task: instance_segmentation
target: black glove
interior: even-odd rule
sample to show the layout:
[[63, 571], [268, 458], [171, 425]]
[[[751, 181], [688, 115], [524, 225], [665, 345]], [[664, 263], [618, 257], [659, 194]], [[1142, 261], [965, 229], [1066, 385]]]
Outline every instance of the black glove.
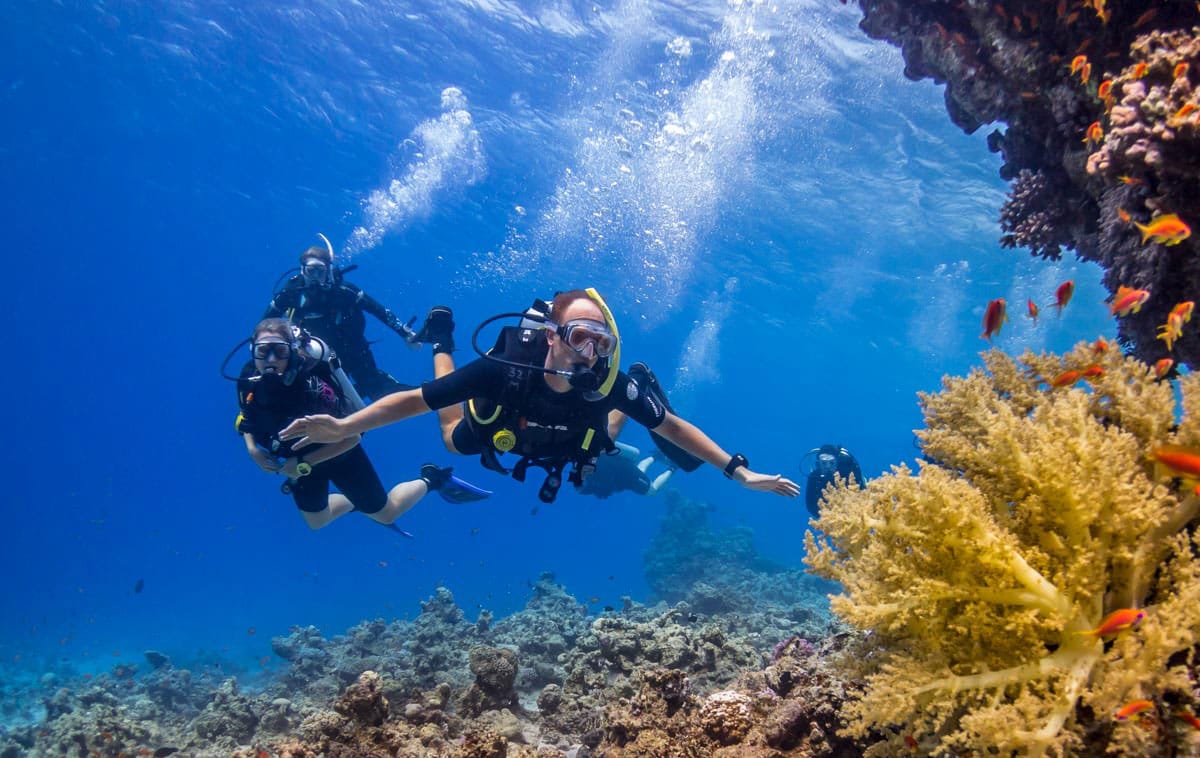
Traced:
[[454, 323], [451, 309], [446, 306], [434, 306], [428, 313], [421, 329], [414, 338], [415, 342], [431, 344], [434, 353], [451, 353], [454, 349], [453, 335]]

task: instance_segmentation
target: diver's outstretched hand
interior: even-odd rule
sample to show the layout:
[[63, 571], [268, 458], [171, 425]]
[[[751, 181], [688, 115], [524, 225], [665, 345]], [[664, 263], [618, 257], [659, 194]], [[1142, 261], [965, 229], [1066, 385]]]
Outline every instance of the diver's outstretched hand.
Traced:
[[743, 467], [735, 473], [735, 477], [742, 486], [755, 491], [770, 492], [786, 497], [797, 497], [801, 491], [799, 485], [779, 474], [773, 475], [762, 474], [751, 471]]
[[295, 420], [278, 433], [280, 441], [297, 440], [293, 448], [300, 448], [313, 443], [331, 443], [340, 441], [350, 435], [343, 430], [341, 420], [329, 415], [319, 415], [305, 416]]

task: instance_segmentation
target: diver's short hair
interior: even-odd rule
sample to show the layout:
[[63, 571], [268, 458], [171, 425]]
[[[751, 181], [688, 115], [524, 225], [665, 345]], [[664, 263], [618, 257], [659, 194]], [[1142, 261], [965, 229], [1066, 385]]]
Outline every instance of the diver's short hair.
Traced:
[[261, 335], [271, 335], [280, 337], [290, 343], [293, 339], [294, 334], [292, 322], [285, 318], [273, 317], [264, 319], [257, 324], [253, 332], [252, 338], [256, 342]]
[[314, 245], [306, 249], [300, 256], [299, 260], [301, 264], [310, 259], [315, 258], [324, 262], [328, 265], [332, 265], [332, 257], [327, 247]]
[[585, 291], [581, 289], [574, 289], [567, 291], [558, 293], [554, 296], [549, 316], [550, 321], [556, 324], [561, 324], [563, 315], [568, 308], [575, 302], [581, 299], [591, 301], [590, 295]]

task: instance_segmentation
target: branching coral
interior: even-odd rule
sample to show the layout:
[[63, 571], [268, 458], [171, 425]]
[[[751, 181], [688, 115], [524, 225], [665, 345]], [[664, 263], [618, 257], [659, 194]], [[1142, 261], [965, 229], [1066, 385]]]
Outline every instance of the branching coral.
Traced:
[[[1200, 499], [1178, 482], [1157, 476], [1147, 457], [1163, 444], [1200, 444], [1200, 377], [1182, 379], [1185, 417], [1176, 429], [1174, 398], [1169, 384], [1156, 381], [1142, 362], [1083, 343], [1064, 356], [1026, 354], [1017, 361], [995, 350], [985, 355], [986, 367], [963, 378], [946, 378], [942, 392], [921, 397], [927, 428], [919, 433], [926, 459], [915, 474], [903, 465], [861, 487], [841, 485], [827, 492], [817, 527], [824, 537], [807, 536], [809, 569], [842, 584], [845, 593], [833, 598], [833, 609], [850, 623], [873, 632], [868, 639], [867, 693], [846, 709], [850, 735], [862, 738], [890, 726], [946, 751], [998, 749], [1003, 754], [1070, 754], [1101, 740], [1130, 754], [1160, 754], [1172, 710], [1194, 699], [1187, 664], [1200, 635], [1200, 545], [1183, 530], [1200, 512]], [[1123, 723], [1110, 727], [1113, 712], [1138, 697], [1156, 701], [1163, 727], [1153, 732]], [[1090, 633], [1110, 611], [1128, 607], [1145, 608], [1145, 621], [1110, 644]], [[1066, 371], [1090, 369], [1092, 387], [1050, 388], [1049, 379]]]

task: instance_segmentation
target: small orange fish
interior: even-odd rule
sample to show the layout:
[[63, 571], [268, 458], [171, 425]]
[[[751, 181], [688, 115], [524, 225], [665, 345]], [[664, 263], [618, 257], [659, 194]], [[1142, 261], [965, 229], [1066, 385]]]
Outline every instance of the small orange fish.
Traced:
[[1154, 707], [1154, 705], [1151, 701], [1143, 699], [1131, 701], [1118, 710], [1114, 715], [1114, 719], [1120, 721], [1124, 721], [1136, 715]]
[[1148, 67], [1148, 63], [1144, 62], [1140, 62], [1135, 67], [1132, 76], [1135, 79], [1143, 78], [1147, 72]]
[[1176, 245], [1189, 237], [1191, 233], [1190, 227], [1180, 219], [1177, 214], [1172, 213], [1154, 217], [1148, 225], [1134, 224], [1142, 233], [1142, 243], [1152, 240], [1168, 246]]
[[1039, 307], [1031, 300], [1027, 300], [1027, 317], [1032, 319], [1036, 326], [1039, 314]]
[[1189, 64], [1186, 62], [1181, 62], [1174, 67], [1173, 74], [1173, 78], [1178, 79], [1187, 75]]
[[1101, 142], [1103, 138], [1103, 132], [1100, 124], [1098, 121], [1092, 123], [1088, 128], [1082, 141], [1087, 144]]
[[1196, 112], [1197, 108], [1196, 104], [1192, 103], [1186, 103], [1174, 114], [1173, 119], [1178, 120], [1182, 120], [1193, 113]]
[[1153, 450], [1150, 454], [1150, 458], [1161, 467], [1163, 473], [1169, 473], [1172, 478], [1178, 478], [1193, 481], [1200, 479], [1200, 450], [1172, 444], [1167, 444]]
[[904, 741], [907, 747], [911, 750], [918, 750], [919, 744], [915, 738], [910, 734], [905, 734], [904, 737]]
[[1103, 368], [1096, 363], [1085, 368], [1081, 373], [1082, 377], [1088, 379], [1094, 379], [1103, 376], [1105, 372]]
[[1066, 0], [1058, 0], [1056, 8], [1056, 16], [1061, 19], [1065, 16], [1067, 7]]
[[1148, 290], [1120, 286], [1110, 307], [1111, 314], [1115, 316], [1126, 316], [1130, 313], [1137, 313], [1148, 299], [1150, 294]]
[[1007, 15], [1002, 5], [996, 2], [993, 7], [994, 12], [1003, 19], [1007, 20]]
[[1099, 83], [1097, 93], [1099, 98], [1103, 99], [1107, 99], [1111, 93], [1112, 87], [1112, 80], [1106, 79]]
[[1200, 720], [1190, 712], [1181, 710], [1174, 713], [1173, 715], [1191, 726], [1195, 729], [1200, 730]]
[[1087, 635], [1100, 637], [1114, 635], [1120, 632], [1131, 628], [1143, 619], [1146, 615], [1144, 610], [1128, 608], [1124, 608], [1112, 612], [1103, 619], [1097, 628], [1079, 633]]
[[1075, 23], [1078, 19], [1080, 14], [1079, 11], [1073, 11], [1065, 17], [1064, 22], [1069, 25]]
[[1153, 369], [1153, 373], [1156, 379], [1160, 380], [1166, 376], [1170, 371], [1174, 364], [1174, 360], [1170, 358], [1163, 358], [1155, 363]]
[[1012, 16], [1012, 24], [1015, 31], [1019, 34], [1024, 32], [1022, 21], [1020, 16]]
[[1069, 73], [1073, 75], [1080, 71], [1089, 61], [1085, 55], [1076, 55], [1071, 61]]
[[995, 300], [990, 301], [985, 310], [983, 321], [983, 333], [979, 336], [986, 339], [990, 342], [993, 335], [999, 334], [1003, 324], [1007, 320], [1005, 299], [1000, 298]]
[[1170, 313], [1170, 316], [1178, 317], [1184, 323], [1190, 321], [1194, 311], [1195, 305], [1194, 301], [1184, 301], [1175, 306]]
[[1079, 381], [1082, 377], [1082, 373], [1077, 370], [1071, 370], [1061, 373], [1052, 379], [1047, 383], [1053, 388], [1060, 388], [1072, 385]]
[[1135, 186], [1144, 184], [1144, 182], [1140, 179], [1126, 175], [1122, 175], [1118, 177], [1118, 180], [1125, 184], [1129, 186]]
[[1122, 222], [1127, 224], [1131, 222], [1131, 216], [1128, 211], [1122, 208], [1118, 208], [1117, 214], [1119, 218]]
[[1054, 305], [1057, 309], [1059, 315], [1061, 316], [1061, 311], [1070, 302], [1075, 286], [1073, 280], [1068, 280], [1063, 282], [1056, 288]]
[[1157, 8], [1152, 8], [1141, 14], [1135, 21], [1132, 28], [1136, 29], [1154, 19], [1157, 14]]
[[1109, 349], [1109, 343], [1102, 336], [1095, 341], [1092, 346], [1093, 352], [1098, 355], [1103, 354]]
[[1091, 62], [1085, 63], [1080, 71], [1080, 80], [1081, 84], [1086, 85], [1090, 79], [1092, 68]]
[[1156, 338], [1164, 340], [1168, 351], [1173, 350], [1173, 343], [1182, 336], [1183, 321], [1182, 317], [1173, 313], [1168, 316], [1167, 322], [1163, 325], [1159, 327], [1159, 331]]

